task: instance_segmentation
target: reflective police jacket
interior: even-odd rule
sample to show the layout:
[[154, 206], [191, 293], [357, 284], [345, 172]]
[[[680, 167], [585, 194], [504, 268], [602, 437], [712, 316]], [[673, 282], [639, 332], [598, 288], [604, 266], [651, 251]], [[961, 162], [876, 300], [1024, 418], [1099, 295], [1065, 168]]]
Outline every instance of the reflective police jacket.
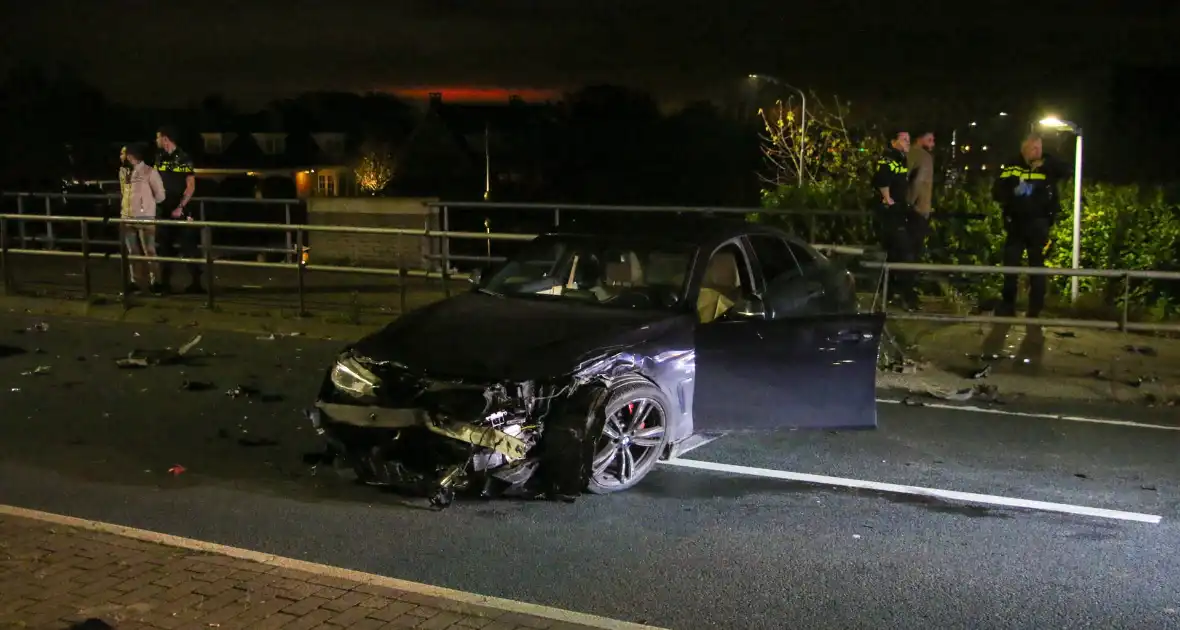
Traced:
[[1058, 182], [1068, 176], [1068, 166], [1047, 154], [1043, 154], [1041, 164], [1035, 167], [1030, 166], [1021, 155], [1002, 166], [999, 176], [993, 184], [993, 197], [1000, 206], [1006, 219], [1015, 220], [1042, 220], [1055, 221], [1061, 210], [1058, 187]]
[[[878, 160], [876, 170], [872, 180], [872, 185], [875, 191], [887, 187], [897, 209], [906, 207], [908, 196], [909, 177], [908, 160], [907, 156], [893, 147], [889, 147]], [[878, 198], [878, 201], [883, 202], [883, 198]]]

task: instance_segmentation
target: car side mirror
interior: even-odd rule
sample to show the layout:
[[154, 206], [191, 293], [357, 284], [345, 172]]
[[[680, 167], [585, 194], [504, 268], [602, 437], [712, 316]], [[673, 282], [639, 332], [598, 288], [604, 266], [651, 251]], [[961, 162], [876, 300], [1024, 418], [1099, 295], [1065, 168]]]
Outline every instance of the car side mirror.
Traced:
[[477, 268], [468, 273], [468, 281], [471, 285], [476, 286], [480, 285], [483, 278], [484, 272], [483, 268]]
[[767, 310], [764, 302], [760, 297], [754, 296], [740, 299], [731, 307], [728, 312], [739, 318], [746, 319], [767, 319]]

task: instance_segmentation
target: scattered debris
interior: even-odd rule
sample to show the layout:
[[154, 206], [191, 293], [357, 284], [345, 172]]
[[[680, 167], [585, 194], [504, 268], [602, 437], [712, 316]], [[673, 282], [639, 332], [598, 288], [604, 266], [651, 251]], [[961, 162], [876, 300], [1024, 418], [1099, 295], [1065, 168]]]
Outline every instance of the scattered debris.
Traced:
[[998, 397], [998, 389], [995, 385], [985, 384], [978, 384], [976, 386], [953, 391], [942, 391], [932, 390], [929, 392], [931, 396], [945, 400], [960, 402], [972, 400], [1002, 404], [1003, 401]]
[[185, 467], [179, 464], [177, 464], [169, 468], [167, 472], [174, 476], [178, 476], [188, 470]]
[[1158, 490], [1156, 486], [1154, 485], [1142, 485], [1141, 484], [1140, 489], [1146, 491], [1157, 492]]
[[988, 377], [991, 373], [993, 363], [988, 363], [983, 367], [973, 372], [969, 377], [970, 379], [975, 380], [983, 379]]
[[263, 340], [272, 341], [276, 340], [276, 338], [275, 334], [271, 333], [270, 335], [266, 336], [260, 336], [256, 338], [259, 340]]
[[905, 359], [890, 366], [895, 373], [906, 374], [913, 374], [917, 373], [919, 368], [916, 362], [910, 359]]
[[36, 376], [48, 374], [52, 371], [52, 367], [45, 365], [41, 365], [30, 371], [26, 371], [21, 373], [22, 376]]
[[915, 407], [925, 406], [925, 403], [910, 396], [906, 396], [901, 402], [904, 406], [917, 406]]
[[[138, 369], [153, 366], [175, 364], [181, 362], [192, 349], [199, 345], [203, 338], [198, 334], [178, 349], [174, 351], [170, 350], [146, 352], [131, 351], [126, 358], [116, 359], [116, 365], [120, 368], [127, 369], [134, 368]], [[136, 356], [139, 354], [144, 356]]]
[[28, 329], [31, 332], [48, 332], [50, 328], [48, 323], [42, 322], [36, 324]]
[[248, 386], [241, 386], [241, 385], [226, 391], [226, 395], [232, 398], [247, 397], [252, 397], [257, 395], [261, 392], [256, 388]]

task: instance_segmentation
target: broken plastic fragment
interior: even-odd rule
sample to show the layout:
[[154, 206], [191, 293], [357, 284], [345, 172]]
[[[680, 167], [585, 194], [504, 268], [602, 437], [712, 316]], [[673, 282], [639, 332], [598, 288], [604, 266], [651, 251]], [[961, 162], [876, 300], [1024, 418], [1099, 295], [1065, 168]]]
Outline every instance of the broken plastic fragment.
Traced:
[[122, 369], [137, 369], [150, 367], [147, 359], [136, 357], [128, 357], [116, 360], [116, 366]]
[[186, 472], [186, 468], [180, 464], [176, 464], [168, 469], [168, 472], [174, 476], [178, 476], [183, 473]]

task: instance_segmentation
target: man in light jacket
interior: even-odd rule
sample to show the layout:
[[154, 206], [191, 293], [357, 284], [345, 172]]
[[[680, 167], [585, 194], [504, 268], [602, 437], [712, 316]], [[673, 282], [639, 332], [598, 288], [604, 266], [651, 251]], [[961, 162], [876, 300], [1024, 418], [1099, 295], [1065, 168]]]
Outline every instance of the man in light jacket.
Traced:
[[[133, 146], [126, 149], [127, 162], [130, 166], [129, 180], [130, 186], [130, 198], [127, 210], [129, 223], [124, 224], [124, 244], [129, 254], [156, 257], [156, 228], [154, 224], [158, 204], [165, 200], [165, 191], [162, 180], [157, 170], [145, 163], [146, 147]], [[140, 286], [155, 286], [160, 276], [159, 264], [136, 261], [131, 264], [131, 281], [128, 291], [137, 292]]]
[[932, 210], [932, 196], [934, 177], [934, 161], [932, 153], [935, 145], [935, 134], [931, 131], [921, 131], [915, 137], [907, 156], [910, 179], [907, 199], [917, 216], [909, 225], [911, 234], [911, 241], [915, 250], [915, 258], [920, 261], [924, 255], [926, 240], [930, 232], [930, 217]]

